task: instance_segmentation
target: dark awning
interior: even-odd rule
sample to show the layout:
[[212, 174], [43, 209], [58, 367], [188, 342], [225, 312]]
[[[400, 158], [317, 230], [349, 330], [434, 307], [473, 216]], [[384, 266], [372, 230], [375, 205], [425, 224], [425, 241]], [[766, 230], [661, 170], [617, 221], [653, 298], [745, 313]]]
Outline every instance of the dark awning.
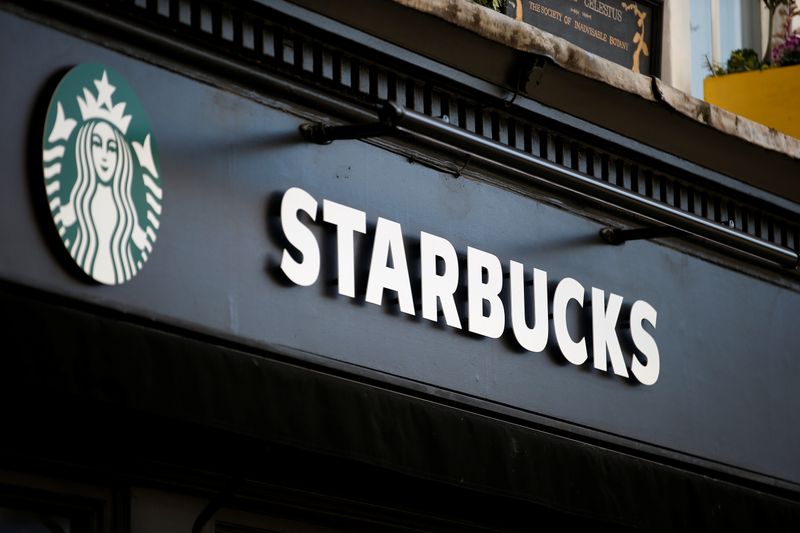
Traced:
[[[197, 468], [222, 474], [233, 469], [249, 480], [276, 482], [275, 478], [319, 492], [345, 485], [369, 498], [385, 498], [402, 485], [406, 506], [421, 505], [423, 498], [436, 497], [426, 504], [440, 511], [449, 503], [486, 502], [485, 515], [501, 503], [506, 509], [495, 523], [515, 522], [513, 514], [535, 509], [540, 520], [595, 521], [650, 530], [693, 529], [771, 529], [798, 522], [800, 504], [765, 487], [749, 487], [621, 451], [507, 421], [319, 368], [273, 353], [248, 352], [207, 337], [9, 285], [0, 288], [0, 310], [5, 342], [0, 367], [4, 429], [3, 447], [20, 457], [84, 464], [99, 470], [120, 469], [134, 475], [162, 476], [152, 464]], [[464, 514], [477, 513], [478, 504]]]

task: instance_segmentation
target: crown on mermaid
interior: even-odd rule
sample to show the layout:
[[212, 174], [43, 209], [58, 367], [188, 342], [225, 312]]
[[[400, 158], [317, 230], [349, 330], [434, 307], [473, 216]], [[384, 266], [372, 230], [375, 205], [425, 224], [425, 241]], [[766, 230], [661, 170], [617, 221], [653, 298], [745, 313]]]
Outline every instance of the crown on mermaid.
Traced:
[[102, 119], [112, 124], [116, 127], [124, 134], [126, 134], [132, 116], [123, 114], [127, 103], [123, 102], [113, 105], [111, 97], [116, 90], [115, 86], [109, 84], [105, 69], [100, 79], [94, 80], [94, 84], [97, 89], [97, 97], [86, 87], [83, 88], [83, 97], [78, 96], [77, 99], [83, 121], [94, 119]]

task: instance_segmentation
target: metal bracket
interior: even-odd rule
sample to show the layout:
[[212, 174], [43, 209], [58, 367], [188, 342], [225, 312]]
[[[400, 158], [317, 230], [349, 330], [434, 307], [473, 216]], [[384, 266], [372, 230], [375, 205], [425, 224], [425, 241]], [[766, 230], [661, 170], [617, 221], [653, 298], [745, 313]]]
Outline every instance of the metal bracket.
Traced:
[[548, 58], [544, 56], [537, 56], [532, 67], [530, 72], [529, 81], [531, 81], [536, 85], [541, 84], [547, 64], [552, 61]]
[[210, 500], [206, 507], [200, 512], [196, 518], [192, 528], [192, 533], [201, 533], [205, 526], [213, 517], [220, 508], [227, 502], [243, 481], [241, 477], [237, 476], [232, 476], [226, 482], [222, 490]]
[[369, 123], [346, 125], [329, 125], [319, 122], [301, 124], [299, 129], [301, 134], [307, 141], [323, 145], [331, 144], [334, 140], [353, 139], [362, 139], [388, 135], [395, 131], [399, 120], [403, 114], [403, 109], [393, 102], [387, 102], [378, 106], [378, 121]]
[[525, 57], [526, 58], [517, 70], [517, 74], [515, 82], [514, 91], [510, 99], [504, 101], [505, 107], [510, 107], [514, 102], [519, 94], [525, 90], [529, 82], [533, 81], [534, 85], [539, 85], [543, 76], [545, 67], [547, 63], [547, 59], [542, 56]]
[[651, 89], [654, 99], [659, 103], [664, 103], [665, 101], [664, 95], [661, 89], [660, 85], [660, 81], [658, 77], [654, 75], [651, 75]]
[[386, 102], [377, 108], [378, 121], [364, 124], [331, 126], [320, 123], [303, 124], [299, 129], [306, 140], [325, 145], [337, 139], [358, 139], [401, 132], [409, 135], [431, 140], [439, 147], [444, 146], [460, 154], [481, 158], [482, 164], [521, 174], [533, 182], [555, 187], [585, 198], [592, 198], [604, 204], [614, 205], [625, 211], [638, 214], [660, 225], [654, 228], [623, 229], [605, 228], [599, 232], [604, 241], [611, 244], [620, 244], [629, 240], [671, 237], [695, 237], [708, 241], [726, 252], [734, 252], [745, 257], [771, 262], [785, 268], [796, 269], [800, 263], [800, 255], [796, 250], [755, 236], [736, 228], [733, 220], [721, 223], [665, 203], [651, 201], [623, 188], [562, 166], [550, 161], [511, 147], [442, 120], [402, 107], [392, 102]]
[[620, 245], [632, 240], [652, 239], [656, 238], [677, 237], [685, 235], [685, 232], [673, 227], [665, 226], [660, 227], [626, 229], [614, 228], [604, 228], [599, 231], [600, 236], [606, 243], [614, 245]]

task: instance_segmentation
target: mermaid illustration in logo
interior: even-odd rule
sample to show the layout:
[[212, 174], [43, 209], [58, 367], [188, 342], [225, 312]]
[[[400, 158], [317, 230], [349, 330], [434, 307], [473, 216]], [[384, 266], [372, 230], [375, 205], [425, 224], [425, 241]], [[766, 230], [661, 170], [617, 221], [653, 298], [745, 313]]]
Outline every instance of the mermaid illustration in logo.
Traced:
[[[50, 201], [56, 224], [67, 248], [78, 265], [95, 280], [110, 285], [122, 283], [135, 276], [152, 249], [161, 209], [161, 188], [155, 183], [158, 176], [152, 156], [149, 133], [143, 143], [130, 143], [125, 138], [132, 116], [124, 114], [126, 103], [112, 104], [111, 97], [116, 88], [108, 83], [107, 73], [103, 70], [102, 78], [94, 80], [98, 97], [85, 88], [77, 100], [83, 122], [77, 131], [74, 142], [74, 180], [68, 194], [55, 183], [68, 181], [60, 178], [60, 162], [47, 166], [48, 156], [54, 161], [62, 158], [68, 145], [59, 143], [53, 148], [44, 150], [46, 184], [49, 192], [62, 192]], [[78, 121], [65, 118], [62, 106], [58, 101], [55, 120], [49, 139], [50, 143], [69, 140]], [[138, 169], [145, 186], [143, 209], [138, 208], [134, 201], [133, 188]], [[52, 180], [48, 180], [48, 172], [53, 173]]]

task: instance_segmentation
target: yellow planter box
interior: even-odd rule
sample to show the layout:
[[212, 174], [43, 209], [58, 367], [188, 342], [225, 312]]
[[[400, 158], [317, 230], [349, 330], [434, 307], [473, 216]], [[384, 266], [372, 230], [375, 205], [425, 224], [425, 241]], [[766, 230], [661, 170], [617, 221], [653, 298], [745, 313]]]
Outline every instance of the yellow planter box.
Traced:
[[797, 138], [800, 138], [800, 64], [791, 66], [771, 68], [760, 71], [738, 73], [706, 78], [704, 82], [704, 98], [708, 102]]

